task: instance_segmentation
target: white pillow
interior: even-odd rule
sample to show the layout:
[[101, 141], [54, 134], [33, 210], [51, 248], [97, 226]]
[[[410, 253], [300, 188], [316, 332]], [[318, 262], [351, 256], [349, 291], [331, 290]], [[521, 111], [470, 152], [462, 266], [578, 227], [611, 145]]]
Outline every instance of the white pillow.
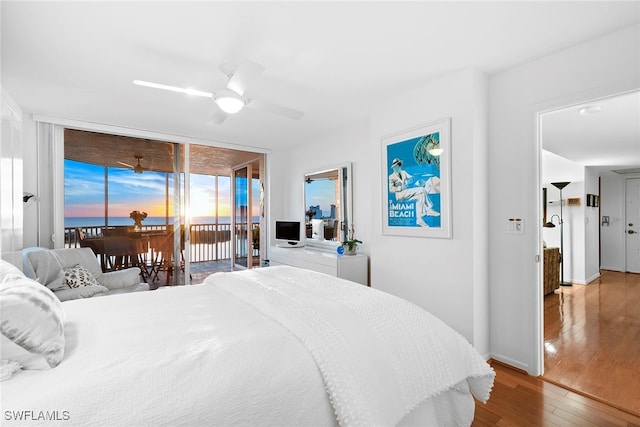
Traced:
[[40, 248], [30, 248], [22, 251], [26, 256], [24, 268], [25, 275], [35, 280], [48, 288], [54, 292], [58, 290], [67, 288], [64, 278], [63, 268], [55, 252], [51, 250]]
[[0, 360], [0, 381], [4, 381], [10, 379], [14, 373], [21, 369], [21, 365], [18, 362], [6, 360]]
[[24, 276], [15, 274], [6, 274], [0, 281], [0, 359], [18, 363], [25, 369], [49, 369], [59, 365], [64, 355], [65, 338], [64, 333], [64, 315], [60, 301], [48, 288]]
[[9, 274], [22, 275], [22, 272], [14, 265], [8, 262], [1, 259], [0, 260], [0, 280], [2, 280], [6, 274]]
[[99, 284], [92, 274], [85, 268], [82, 265], [78, 264], [73, 267], [67, 268], [64, 269], [64, 277], [67, 285], [71, 288], [77, 288], [83, 286], [99, 286]]

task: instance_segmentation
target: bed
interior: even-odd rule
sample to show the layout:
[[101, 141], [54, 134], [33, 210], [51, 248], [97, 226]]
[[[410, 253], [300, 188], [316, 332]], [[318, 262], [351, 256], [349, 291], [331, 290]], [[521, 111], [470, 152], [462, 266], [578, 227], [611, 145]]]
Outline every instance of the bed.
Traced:
[[[469, 425], [474, 417], [475, 399], [484, 402], [489, 398], [494, 376], [493, 370], [463, 337], [426, 311], [399, 298], [353, 282], [294, 267], [277, 266], [211, 275], [200, 285], [167, 288], [154, 291], [70, 301], [60, 304], [64, 318], [64, 352], [52, 369], [21, 369], [0, 384], [3, 425], [42, 425], [115, 426], [178, 425], [237, 426], [350, 426]], [[2, 321], [12, 314], [6, 310]]]

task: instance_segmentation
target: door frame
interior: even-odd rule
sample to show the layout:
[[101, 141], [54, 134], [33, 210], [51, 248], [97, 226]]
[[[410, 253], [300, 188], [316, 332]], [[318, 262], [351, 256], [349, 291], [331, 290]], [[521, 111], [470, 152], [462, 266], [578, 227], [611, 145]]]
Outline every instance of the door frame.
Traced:
[[[534, 229], [536, 250], [537, 274], [534, 298], [536, 308], [533, 337], [535, 350], [530, 369], [527, 370], [530, 375], [539, 376], [544, 374], [544, 311], [543, 284], [544, 275], [543, 270], [543, 235], [541, 222], [543, 217], [542, 198], [542, 151], [543, 147], [542, 138], [542, 116], [547, 113], [583, 104], [611, 98], [637, 92], [640, 88], [636, 88], [620, 91], [618, 86], [613, 87], [606, 87], [587, 92], [570, 94], [559, 99], [550, 100], [529, 106], [535, 133], [535, 201], [537, 208], [535, 217], [537, 225]], [[625, 241], [625, 267], [626, 265], [626, 239]], [[599, 245], [601, 244], [599, 235]]]
[[627, 217], [628, 211], [628, 186], [630, 181], [635, 179], [640, 181], [640, 174], [630, 174], [624, 177], [624, 185], [622, 202], [623, 206], [624, 218], [623, 230], [624, 234], [624, 241], [623, 245], [624, 253], [624, 267], [625, 273], [640, 273], [640, 271], [629, 271], [629, 262], [628, 241], [629, 237], [627, 232], [629, 225], [629, 218]]
[[[253, 265], [253, 253], [252, 249], [253, 239], [253, 200], [252, 196], [253, 192], [253, 164], [258, 162], [258, 170], [259, 176], [262, 176], [260, 169], [260, 158], [257, 157], [249, 161], [238, 165], [232, 166], [231, 171], [231, 243], [231, 263], [233, 268], [246, 269], [251, 269]], [[236, 224], [236, 191], [235, 172], [243, 168], [247, 168], [247, 234], [246, 238], [247, 246], [247, 265], [245, 266], [236, 262], [237, 247]], [[261, 231], [259, 239], [262, 239], [263, 234]]]

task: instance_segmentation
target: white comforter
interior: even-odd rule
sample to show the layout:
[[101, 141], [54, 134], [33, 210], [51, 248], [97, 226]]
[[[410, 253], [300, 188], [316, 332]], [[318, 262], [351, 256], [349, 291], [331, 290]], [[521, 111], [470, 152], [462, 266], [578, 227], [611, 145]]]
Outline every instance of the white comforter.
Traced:
[[305, 426], [346, 425], [386, 426], [419, 422], [423, 425], [469, 425], [474, 413], [470, 389], [480, 401], [488, 399], [494, 372], [461, 336], [427, 313], [401, 299], [353, 283], [312, 272], [283, 266], [232, 273], [219, 273], [209, 277], [203, 285], [65, 302], [67, 345], [64, 361], [51, 371], [24, 371], [2, 384], [2, 424], [51, 425], [50, 416], [65, 420], [59, 425], [198, 425]]

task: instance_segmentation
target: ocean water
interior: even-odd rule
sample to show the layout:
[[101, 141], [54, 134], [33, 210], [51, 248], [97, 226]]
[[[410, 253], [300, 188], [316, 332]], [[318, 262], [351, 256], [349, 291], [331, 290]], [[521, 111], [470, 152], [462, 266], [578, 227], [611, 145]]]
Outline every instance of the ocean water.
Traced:
[[[96, 227], [105, 226], [105, 222], [104, 217], [65, 217], [64, 224], [65, 228], [86, 227]], [[128, 217], [109, 217], [108, 226], [134, 226], [134, 221]], [[165, 217], [147, 217], [142, 222], [142, 226], [161, 225], [165, 225], [167, 222]], [[191, 224], [216, 224], [216, 217], [193, 217], [191, 220]], [[217, 222], [221, 224], [231, 224], [231, 217], [227, 216], [219, 216]], [[256, 216], [251, 220], [255, 223], [259, 222], [259, 217]], [[168, 223], [172, 224], [173, 218], [170, 218]]]

